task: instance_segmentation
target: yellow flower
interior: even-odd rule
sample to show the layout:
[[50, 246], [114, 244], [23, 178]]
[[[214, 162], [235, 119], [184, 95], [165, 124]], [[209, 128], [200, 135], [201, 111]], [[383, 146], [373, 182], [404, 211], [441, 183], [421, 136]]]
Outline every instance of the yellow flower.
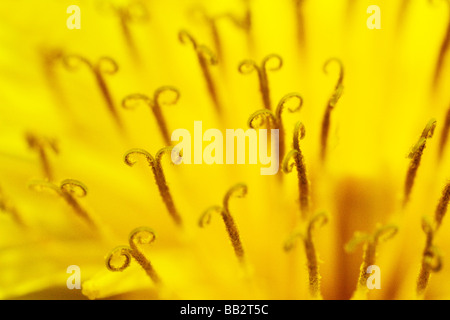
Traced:
[[[378, 1], [382, 29], [369, 29], [371, 1], [200, 1], [76, 1], [81, 13], [81, 29], [67, 27], [69, 1], [51, 0], [44, 6], [28, 1], [5, 0], [0, 3], [0, 36], [4, 44], [0, 56], [2, 93], [0, 104], [0, 169], [0, 299], [347, 299], [450, 299], [447, 254], [450, 250], [450, 225], [446, 220], [450, 171], [447, 139], [450, 122], [448, 94], [449, 76], [449, 16], [445, 1]], [[220, 130], [256, 127], [281, 129], [280, 173], [261, 176], [258, 164], [170, 164], [170, 135], [175, 129], [186, 128], [194, 139], [194, 121], [202, 121], [203, 132], [214, 127]], [[68, 288], [68, 266], [80, 267], [82, 290]], [[380, 275], [381, 288], [370, 288], [368, 266]]]

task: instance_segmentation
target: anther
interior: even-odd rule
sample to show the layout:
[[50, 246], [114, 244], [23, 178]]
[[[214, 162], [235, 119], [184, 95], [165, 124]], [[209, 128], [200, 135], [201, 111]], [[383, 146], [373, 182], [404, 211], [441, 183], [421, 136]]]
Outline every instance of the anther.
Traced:
[[285, 132], [283, 124], [282, 117], [283, 111], [287, 108], [290, 113], [298, 112], [301, 108], [303, 104], [303, 98], [299, 94], [295, 93], [286, 94], [279, 102], [275, 114], [271, 111], [266, 109], [261, 109], [253, 113], [249, 118], [247, 123], [250, 128], [256, 129], [263, 126], [280, 130], [279, 131], [279, 152], [280, 158], [284, 159], [283, 158], [285, 154]]
[[[256, 62], [252, 60], [246, 60], [240, 63], [238, 69], [241, 74], [249, 74], [256, 70], [258, 75], [259, 85], [260, 90], [263, 102], [264, 108], [271, 110], [270, 90], [269, 87], [267, 71], [275, 71], [280, 70], [283, 64], [283, 60], [280, 56], [275, 54], [272, 54], [265, 57], [262, 61], [259, 67]], [[276, 64], [269, 67], [269, 61], [276, 61]]]
[[199, 220], [199, 226], [204, 227], [205, 225], [210, 223], [212, 213], [217, 213], [221, 214], [223, 220], [230, 239], [236, 256], [241, 264], [245, 263], [244, 250], [240, 238], [239, 232], [232, 216], [229, 210], [229, 201], [231, 197], [244, 197], [247, 193], [247, 186], [243, 184], [237, 184], [230, 189], [226, 194], [223, 200], [223, 207], [215, 206], [211, 207], [205, 211], [202, 215]]
[[297, 34], [299, 42], [301, 48], [304, 48], [305, 44], [305, 33], [306, 35], [305, 28], [305, 21], [304, 8], [303, 8], [305, 0], [295, 0], [296, 13], [297, 17]]
[[445, 215], [447, 211], [449, 202], [450, 200], [450, 182], [447, 182], [447, 183], [442, 192], [442, 195], [438, 203], [437, 207], [435, 211], [435, 228], [436, 230], [441, 227], [440, 226]]
[[331, 113], [341, 96], [343, 92], [343, 88], [344, 69], [342, 61], [336, 58], [331, 58], [325, 62], [323, 69], [326, 74], [327, 72], [327, 67], [331, 62], [335, 62], [339, 65], [340, 69], [340, 74], [333, 93], [328, 102], [323, 119], [322, 123], [321, 138], [321, 158], [323, 162], [326, 157], [328, 139], [330, 127], [331, 117]]
[[25, 225], [18, 211], [14, 205], [13, 205], [9, 199], [7, 199], [2, 190], [1, 188], [0, 191], [0, 211], [1, 211], [9, 215], [17, 224], [21, 226], [25, 226]]
[[252, 23], [252, 15], [250, 5], [250, 1], [248, 0], [243, 0], [245, 8], [244, 9], [244, 14], [240, 17], [232, 13], [226, 13], [225, 12], [224, 17], [229, 19], [233, 22], [235, 26], [244, 30], [246, 34], [247, 40], [247, 42], [251, 51], [254, 49], [254, 40], [251, 33]]
[[401, 30], [400, 29], [403, 25], [408, 11], [411, 3], [411, 0], [402, 0], [402, 1], [399, 7], [397, 21], [398, 22], [397, 26], [397, 30]]
[[359, 294], [367, 295], [368, 292], [367, 281], [370, 275], [367, 271], [368, 267], [376, 264], [376, 261], [378, 245], [382, 242], [384, 242], [392, 238], [396, 235], [398, 231], [398, 227], [394, 225], [379, 226], [373, 234], [368, 234], [356, 232], [353, 238], [349, 241], [345, 247], [346, 252], [352, 252], [359, 244], [363, 243], [364, 245], [363, 261], [360, 268], [360, 272], [357, 289], [354, 295], [355, 296]]
[[[151, 110], [156, 120], [161, 133], [163, 137], [164, 141], [167, 146], [171, 145], [171, 141], [170, 136], [164, 116], [163, 118], [161, 107], [165, 105], [172, 105], [176, 104], [180, 96], [180, 92], [176, 88], [169, 86], [163, 86], [158, 89], [154, 92], [153, 99], [145, 95], [139, 94], [133, 94], [128, 96], [123, 99], [122, 104], [123, 108], [131, 109], [141, 102], [145, 103]], [[170, 99], [164, 99], [163, 97], [169, 94], [171, 95]]]
[[150, 261], [146, 257], [142, 251], [141, 247], [153, 243], [156, 239], [156, 234], [152, 229], [145, 227], [135, 228], [130, 234], [129, 239], [129, 246], [121, 246], [117, 247], [110, 252], [106, 258], [106, 266], [108, 270], [115, 272], [123, 272], [131, 263], [132, 257], [136, 260], [155, 284], [160, 284], [161, 282], [160, 278], [154, 269]]
[[444, 153], [450, 131], [450, 107], [447, 112], [445, 121], [441, 134], [438, 153], [439, 159], [442, 159], [442, 157]]
[[304, 247], [307, 261], [307, 266], [309, 278], [309, 290], [310, 294], [313, 298], [318, 299], [321, 297], [320, 292], [320, 281], [321, 277], [319, 271], [319, 261], [313, 238], [313, 233], [316, 228], [321, 227], [328, 222], [328, 216], [323, 212], [315, 215], [309, 220], [305, 226], [306, 227], [304, 231], [298, 232], [293, 233], [284, 244], [284, 250], [289, 251], [294, 248], [296, 244], [296, 240], [301, 239], [303, 242]]
[[138, 1], [139, 2], [134, 2], [124, 6], [113, 6], [113, 9], [119, 18], [120, 20], [120, 24], [124, 38], [132, 54], [136, 58], [138, 58], [138, 52], [135, 41], [133, 40], [132, 33], [130, 29], [130, 23], [136, 23], [148, 21], [149, 17], [148, 10], [142, 2]]
[[199, 15], [209, 28], [213, 40], [215, 51], [222, 61], [223, 54], [222, 45], [220, 39], [218, 27], [218, 21], [226, 16], [226, 15], [221, 14], [215, 15], [210, 15], [208, 14], [203, 6], [197, 6], [197, 7], [193, 9], [193, 14], [199, 14]]
[[43, 69], [47, 80], [52, 90], [60, 90], [59, 84], [55, 72], [55, 67], [58, 62], [60, 62], [63, 56], [63, 51], [59, 48], [52, 48], [42, 47], [39, 52], [42, 60]]
[[305, 130], [304, 126], [301, 122], [297, 122], [294, 130], [293, 145], [293, 149], [288, 153], [284, 159], [282, 164], [282, 168], [284, 173], [290, 173], [295, 165], [297, 170], [299, 189], [300, 212], [303, 219], [305, 219], [309, 213], [310, 209], [310, 188], [306, 170], [306, 166], [305, 162], [304, 157], [300, 148], [300, 141], [304, 138], [305, 134]]
[[121, 120], [117, 111], [115, 105], [112, 95], [105, 80], [105, 75], [112, 75], [118, 72], [119, 68], [115, 60], [109, 57], [101, 57], [95, 64], [83, 57], [78, 55], [68, 55], [63, 58], [63, 62], [67, 69], [74, 70], [78, 68], [80, 64], [86, 65], [91, 71], [95, 77], [98, 87], [104, 99], [110, 113], [119, 128], [122, 129], [123, 126]]
[[146, 159], [153, 172], [154, 176], [159, 192], [172, 219], [174, 220], [175, 224], [181, 227], [182, 223], [182, 220], [176, 208], [172, 197], [162, 168], [161, 161], [162, 156], [167, 154], [171, 156], [172, 161], [174, 161], [174, 156], [178, 157], [177, 159], [181, 158], [180, 154], [175, 155], [176, 151], [173, 147], [166, 147], [159, 150], [154, 158], [150, 153], [145, 150], [141, 149], [132, 149], [127, 152], [124, 157], [124, 160], [127, 165], [131, 167], [137, 162], [131, 158], [134, 156], [139, 155], [143, 155]]
[[29, 183], [29, 187], [34, 190], [38, 191], [49, 190], [54, 192], [63, 199], [64, 199], [69, 206], [73, 209], [75, 213], [91, 226], [95, 226], [95, 224], [87, 210], [80, 204], [78, 198], [82, 198], [86, 196], [88, 191], [86, 186], [81, 182], [77, 180], [71, 179], [66, 179], [61, 182], [59, 186], [51, 182], [43, 181], [32, 181]]
[[224, 14], [223, 17], [226, 18], [230, 19], [237, 27], [242, 29], [246, 31], [248, 33], [250, 33], [251, 27], [251, 12], [249, 6], [247, 6], [247, 7], [244, 14], [242, 18], [235, 15], [236, 14], [228, 13]]
[[431, 119], [426, 126], [421, 135], [418, 141], [414, 146], [408, 156], [411, 159], [407, 173], [404, 187], [404, 191], [403, 208], [409, 202], [410, 196], [414, 183], [415, 178], [417, 173], [426, 144], [427, 140], [433, 136], [436, 125], [436, 119]]
[[427, 288], [431, 274], [431, 272], [436, 272], [440, 271], [442, 264], [441, 255], [438, 248], [433, 244], [433, 240], [442, 223], [442, 221], [447, 211], [450, 198], [450, 182], [447, 182], [442, 192], [442, 195], [435, 210], [434, 223], [429, 221], [428, 217], [422, 217], [422, 228], [426, 236], [426, 242], [423, 254], [422, 263], [417, 282], [417, 292], [418, 296], [422, 296]]
[[425, 217], [423, 217], [422, 222], [422, 228], [426, 236], [426, 242], [425, 247], [423, 253], [422, 262], [417, 281], [417, 286], [416, 291], [418, 296], [423, 296], [428, 285], [430, 277], [432, 272], [437, 272], [441, 270], [442, 264], [442, 260], [441, 255], [438, 248], [433, 244], [433, 240], [437, 229], [433, 228], [431, 222]]
[[[433, 87], [436, 88], [442, 72], [443, 70], [445, 59], [450, 47], [450, 17], [449, 15], [449, 20], [444, 38], [442, 41], [435, 69], [433, 81]], [[448, 6], [449, 12], [450, 15], [450, 0], [447, 0], [446, 2]], [[432, 2], [431, 0], [429, 1]]]
[[221, 104], [218, 95], [216, 87], [210, 69], [210, 65], [217, 65], [218, 61], [216, 56], [209, 48], [204, 45], [198, 45], [197, 42], [190, 33], [185, 30], [179, 31], [178, 37], [181, 43], [186, 44], [190, 43], [195, 51], [197, 56], [198, 61], [204, 77], [207, 87], [210, 96], [215, 106], [216, 110], [219, 114], [222, 112]]
[[54, 179], [53, 171], [49, 161], [48, 151], [52, 151], [53, 153], [58, 154], [59, 150], [57, 145], [56, 140], [42, 137], [38, 137], [38, 136], [32, 133], [28, 132], [26, 135], [26, 139], [29, 147], [34, 150], [39, 154], [41, 164], [44, 175], [49, 181]]

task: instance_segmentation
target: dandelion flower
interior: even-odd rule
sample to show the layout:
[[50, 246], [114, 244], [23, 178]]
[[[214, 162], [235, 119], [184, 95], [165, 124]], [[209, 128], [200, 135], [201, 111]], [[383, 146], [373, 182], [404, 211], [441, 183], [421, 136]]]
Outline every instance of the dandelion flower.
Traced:
[[[67, 28], [69, 1], [49, 0], [46, 6], [29, 1], [3, 0], [0, 5], [0, 36], [4, 45], [0, 54], [0, 129], [0, 299], [450, 299], [448, 256], [450, 249], [450, 225], [446, 216], [450, 195], [449, 136], [449, 10], [446, 1], [379, 1], [381, 29], [368, 27], [371, 17], [369, 1], [241, 1], [144, 1], [78, 1], [81, 28]], [[277, 175], [260, 175], [262, 163], [228, 164], [209, 164], [173, 164], [173, 155], [187, 160], [189, 152], [176, 150], [172, 135], [175, 129], [186, 129], [200, 153], [221, 142], [202, 135], [207, 130], [246, 129], [251, 128], [278, 129], [280, 158]], [[69, 288], [69, 266], [79, 266], [81, 289]], [[201, 121], [202, 131], [196, 133], [195, 124]], [[373, 281], [372, 270], [380, 277]]]

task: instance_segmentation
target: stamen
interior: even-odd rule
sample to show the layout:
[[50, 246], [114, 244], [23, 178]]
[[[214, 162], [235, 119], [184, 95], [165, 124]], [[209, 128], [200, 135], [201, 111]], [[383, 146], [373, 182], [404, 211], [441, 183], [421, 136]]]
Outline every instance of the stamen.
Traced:
[[343, 85], [344, 69], [343, 64], [341, 60], [336, 58], [332, 58], [325, 62], [323, 70], [327, 74], [327, 68], [330, 63], [334, 61], [339, 65], [340, 69], [340, 73], [339, 78], [335, 87], [335, 89], [330, 99], [329, 99], [322, 123], [321, 140], [321, 158], [323, 162], [326, 157], [326, 153], [329, 133], [330, 127], [330, 123], [331, 113], [341, 96], [344, 88]]
[[222, 58], [223, 56], [222, 44], [221, 43], [217, 24], [219, 20], [226, 16], [221, 14], [217, 15], [210, 15], [208, 14], [203, 6], [197, 6], [197, 7], [193, 9], [193, 14], [199, 14], [204, 22], [206, 23], [210, 30], [211, 35], [213, 40], [215, 50], [218, 56], [218, 57]]
[[56, 154], [60, 153], [55, 140], [37, 136], [32, 133], [26, 133], [26, 139], [28, 144], [30, 148], [38, 152], [40, 159], [44, 176], [49, 180], [53, 180], [54, 176], [48, 157], [47, 151], [50, 150]]
[[435, 212], [435, 230], [439, 229], [443, 219], [447, 211], [449, 202], [450, 200], [450, 182], [447, 182], [447, 183], [442, 192], [442, 194]]
[[10, 215], [13, 220], [20, 226], [25, 226], [25, 224], [22, 219], [18, 211], [14, 205], [6, 198], [1, 188], [0, 189], [0, 211], [1, 211]]
[[316, 250], [313, 238], [313, 232], [316, 228], [321, 227], [328, 222], [328, 216], [323, 212], [315, 215], [309, 220], [305, 227], [306, 227], [305, 231], [297, 232], [291, 235], [285, 243], [284, 248], [285, 251], [289, 251], [294, 248], [296, 244], [296, 240], [300, 238], [303, 242], [305, 250], [307, 260], [307, 264], [309, 279], [309, 291], [311, 296], [316, 299], [321, 299], [320, 288], [320, 282], [321, 276], [320, 276], [318, 259]]
[[[266, 109], [262, 109], [255, 112], [250, 116], [247, 123], [250, 128], [257, 129], [260, 127], [265, 126], [270, 128], [279, 129], [279, 152], [280, 158], [284, 158], [285, 150], [285, 132], [282, 120], [282, 113], [286, 107], [291, 114], [300, 110], [303, 104], [303, 98], [299, 94], [295, 93], [290, 93], [286, 95], [279, 101], [275, 114], [271, 111]], [[289, 102], [294, 100], [298, 100], [295, 104], [289, 106]]]
[[[152, 243], [156, 240], [156, 235], [153, 230], [145, 227], [141, 227], [131, 231], [129, 238], [129, 246], [121, 246], [117, 247], [111, 252], [109, 254], [106, 259], [106, 266], [110, 271], [117, 272], [121, 272], [127, 268], [130, 264], [133, 257], [136, 260], [155, 284], [160, 284], [161, 282], [160, 278], [154, 269], [150, 261], [145, 256], [139, 247], [143, 245], [147, 245]], [[123, 261], [118, 261], [119, 257]], [[117, 264], [117, 262], [121, 263]]]
[[360, 273], [357, 288], [354, 297], [362, 295], [367, 296], [368, 292], [367, 281], [370, 275], [367, 271], [368, 267], [376, 264], [377, 250], [378, 245], [382, 242], [384, 242], [390, 239], [396, 235], [398, 231], [398, 227], [394, 225], [386, 225], [377, 228], [373, 235], [369, 234], [356, 232], [354, 236], [347, 244], [344, 249], [348, 252], [352, 252], [360, 243], [364, 243], [363, 261], [360, 268]]
[[[256, 70], [258, 75], [260, 91], [262, 96], [263, 104], [266, 109], [271, 110], [270, 92], [269, 87], [267, 72], [268, 70], [273, 71], [280, 70], [283, 64], [283, 60], [280, 56], [275, 54], [272, 54], [265, 57], [262, 61], [261, 66], [258, 66], [255, 61], [251, 60], [246, 60], [240, 63], [238, 69], [241, 74], [249, 74]], [[272, 60], [276, 60], [277, 64], [268, 69], [268, 63]]]
[[245, 7], [243, 17], [239, 17], [232, 13], [226, 13], [225, 12], [224, 17], [230, 19], [237, 27], [242, 29], [245, 31], [247, 38], [247, 42], [251, 51], [254, 47], [254, 40], [251, 34], [252, 19], [252, 15], [250, 7], [250, 1], [248, 0], [244, 0], [244, 5]]
[[87, 188], [82, 182], [72, 179], [68, 179], [61, 182], [60, 188], [62, 192], [62, 196], [66, 201], [75, 211], [81, 217], [90, 224], [92, 225], [94, 224], [90, 216], [86, 210], [82, 207], [76, 198], [80, 197], [85, 197], [87, 194]]
[[49, 190], [55, 192], [59, 196], [64, 199], [69, 206], [71, 206], [75, 213], [91, 226], [96, 226], [90, 215], [87, 211], [79, 202], [76, 198], [81, 198], [87, 196], [87, 187], [81, 182], [77, 180], [70, 179], [66, 179], [61, 182], [59, 187], [53, 183], [45, 181], [32, 181], [29, 183], [29, 187], [34, 190], [38, 191]]
[[304, 11], [303, 7], [305, 0], [295, 0], [296, 11], [297, 17], [297, 34], [299, 42], [301, 48], [304, 48], [305, 44], [305, 18]]
[[222, 18], [227, 18], [233, 22], [237, 27], [242, 29], [249, 33], [251, 28], [251, 11], [247, 7], [243, 18], [238, 18], [235, 14], [231, 13], [225, 13]]
[[234, 196], [240, 198], [244, 197], [247, 193], [247, 186], [243, 184], [237, 184], [230, 189], [226, 194], [223, 201], [223, 207], [215, 206], [211, 207], [205, 211], [202, 215], [199, 220], [199, 226], [203, 227], [211, 222], [211, 215], [215, 212], [220, 213], [224, 222], [230, 239], [236, 256], [241, 264], [245, 264], [244, 250], [240, 239], [239, 232], [233, 218], [230, 213], [229, 208], [229, 202], [230, 198]]
[[397, 26], [397, 30], [401, 30], [399, 29], [403, 26], [406, 14], [410, 6], [411, 2], [411, 0], [402, 0], [398, 14], [397, 20], [398, 22]]
[[[171, 145], [171, 141], [169, 132], [167, 126], [166, 122], [162, 114], [161, 107], [164, 105], [172, 105], [176, 104], [180, 96], [180, 92], [176, 88], [169, 86], [164, 86], [156, 90], [152, 99], [145, 95], [139, 94], [133, 94], [128, 96], [123, 99], [122, 104], [123, 108], [131, 109], [135, 107], [139, 102], [143, 102], [150, 108], [157, 122], [165, 143], [167, 146]], [[174, 96], [171, 100], [161, 100], [163, 93], [173, 92]]]
[[204, 45], [198, 45], [196, 41], [191, 34], [185, 30], [179, 31], [179, 39], [181, 43], [185, 44], [189, 42], [193, 47], [197, 55], [198, 60], [205, 80], [207, 85], [208, 91], [213, 102], [216, 108], [216, 111], [220, 114], [222, 110], [218, 95], [217, 90], [210, 71], [209, 65], [217, 65], [218, 61], [215, 55], [209, 48]]
[[423, 253], [422, 263], [417, 282], [417, 292], [418, 296], [423, 296], [428, 285], [431, 274], [431, 272], [439, 272], [442, 266], [441, 256], [438, 248], [433, 244], [433, 240], [442, 223], [442, 221], [446, 213], [450, 199], [450, 182], [447, 183], [442, 192], [442, 196], [439, 201], [438, 205], [435, 212], [434, 221], [434, 226], [427, 217], [423, 217], [422, 222], [422, 228], [426, 235], [426, 244]]
[[440, 227], [447, 210], [450, 197], [450, 183], [447, 183], [443, 190], [442, 195], [435, 212], [434, 227], [427, 217], [422, 217], [422, 228], [426, 235], [426, 244], [423, 253], [422, 262], [417, 282], [416, 292], [419, 297], [423, 296], [428, 285], [431, 274], [431, 272], [439, 272], [442, 266], [442, 262], [441, 255], [438, 248], [433, 243], [434, 237]]
[[355, 6], [356, 6], [356, 2], [353, 0], [347, 0], [347, 5], [346, 12], [348, 21], [350, 21], [350, 20], [354, 14]]
[[109, 111], [116, 123], [121, 130], [123, 127], [121, 120], [117, 112], [114, 101], [104, 78], [104, 75], [107, 74], [112, 75], [118, 72], [119, 68], [115, 60], [109, 57], [102, 57], [94, 64], [85, 58], [81, 56], [77, 55], [68, 55], [63, 58], [64, 64], [68, 70], [76, 70], [81, 63], [89, 67], [95, 77], [97, 84], [102, 95], [105, 101]]
[[138, 58], [138, 52], [135, 41], [133, 39], [132, 34], [130, 28], [130, 23], [143, 22], [147, 21], [149, 18], [148, 10], [142, 2], [139, 1], [130, 3], [124, 6], [113, 6], [113, 8], [120, 20], [120, 25], [126, 42], [132, 54], [136, 58]]
[[[450, 18], [449, 16], [449, 21], [447, 27], [446, 33], [442, 42], [439, 53], [436, 66], [435, 69], [433, 83], [433, 87], [436, 88], [443, 68], [446, 55], [450, 47]], [[448, 0], [446, 2], [448, 6], [449, 12], [450, 15], [450, 1]], [[429, 1], [432, 2], [431, 0]]]
[[[141, 149], [131, 149], [125, 154], [124, 159], [125, 163], [131, 167], [137, 162], [130, 159], [135, 155], [143, 155], [146, 159], [149, 165], [152, 169], [155, 179], [157, 185], [161, 196], [170, 215], [174, 221], [177, 226], [182, 226], [182, 220], [176, 208], [168, 187], [164, 173], [162, 168], [161, 161], [162, 156], [166, 154], [171, 155], [176, 151], [171, 147], [166, 147], [159, 150], [154, 158], [150, 153], [145, 150]], [[178, 156], [181, 158], [181, 155]]]
[[283, 161], [282, 168], [284, 173], [290, 173], [295, 165], [297, 170], [299, 187], [300, 210], [302, 218], [305, 219], [309, 213], [310, 207], [310, 202], [309, 181], [307, 177], [306, 167], [304, 158], [300, 148], [300, 141], [304, 138], [305, 134], [305, 130], [304, 126], [301, 122], [297, 122], [294, 131], [293, 145], [293, 149], [287, 154]]
[[48, 81], [49, 85], [52, 90], [60, 90], [60, 88], [56, 77], [55, 70], [55, 65], [63, 58], [63, 53], [62, 49], [58, 48], [45, 48], [40, 48], [40, 55], [42, 60], [44, 72], [45, 72], [46, 80]]
[[428, 220], [425, 216], [422, 220], [422, 228], [426, 235], [426, 244], [423, 253], [422, 263], [417, 282], [417, 296], [423, 296], [428, 285], [431, 274], [431, 272], [437, 272], [441, 270], [442, 266], [442, 262], [441, 255], [437, 247], [433, 246], [433, 239], [437, 230], [433, 228], [431, 224]]
[[442, 130], [440, 139], [439, 150], [439, 154], [438, 152], [439, 159], [441, 159], [444, 153], [445, 147], [446, 147], [449, 134], [450, 130], [450, 107], [447, 112], [445, 123]]
[[404, 193], [403, 208], [409, 202], [410, 196], [414, 183], [418, 168], [419, 168], [423, 152], [426, 146], [426, 141], [433, 136], [436, 125], [436, 119], [431, 119], [423, 131], [421, 136], [417, 143], [412, 149], [408, 156], [411, 160], [407, 173], [406, 178], [404, 189]]

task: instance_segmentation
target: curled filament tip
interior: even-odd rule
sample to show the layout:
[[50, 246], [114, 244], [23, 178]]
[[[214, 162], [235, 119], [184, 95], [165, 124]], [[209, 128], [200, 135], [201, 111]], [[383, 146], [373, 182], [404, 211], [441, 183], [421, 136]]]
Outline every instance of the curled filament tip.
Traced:
[[164, 86], [157, 89], [154, 94], [154, 100], [157, 104], [161, 106], [166, 105], [173, 105], [177, 103], [180, 97], [180, 93], [178, 89], [172, 86]]
[[275, 54], [271, 54], [267, 56], [262, 60], [262, 68], [266, 70], [275, 71], [280, 70], [283, 65], [283, 60], [280, 55]]
[[144, 245], [153, 243], [155, 241], [157, 237], [155, 232], [151, 229], [146, 227], [140, 227], [135, 229], [130, 233], [129, 238], [130, 247], [133, 249], [137, 249], [136, 245]]
[[84, 197], [86, 196], [88, 191], [86, 186], [81, 182], [77, 180], [71, 179], [66, 179], [61, 182], [61, 187], [60, 187], [63, 192], [66, 192], [78, 197]]
[[329, 59], [324, 63], [323, 69], [324, 73], [328, 74], [328, 66], [333, 62], [337, 63], [339, 67], [339, 77], [335, 87], [335, 89], [337, 89], [341, 86], [343, 85], [344, 73], [344, 66], [341, 60], [337, 58], [334, 57]]
[[143, 103], [151, 107], [153, 106], [153, 102], [148, 96], [141, 94], [133, 94], [126, 96], [122, 101], [122, 106], [126, 109], [132, 110], [142, 103]]
[[112, 75], [118, 72], [119, 71], [119, 67], [116, 61], [113, 59], [109, 57], [100, 57], [97, 63], [96, 67], [99, 72]]
[[277, 118], [281, 119], [282, 112], [287, 108], [290, 113], [292, 113], [300, 111], [300, 110], [303, 105], [303, 98], [297, 93], [289, 93], [284, 96], [279, 102], [276, 110]]
[[136, 148], [128, 151], [124, 156], [124, 162], [129, 166], [134, 166], [137, 162], [138, 161], [132, 158], [137, 155], [141, 155], [144, 156], [150, 166], [154, 166], [154, 159], [153, 157], [150, 153], [143, 149]]
[[265, 109], [261, 109], [251, 114], [247, 122], [248, 126], [251, 128], [256, 129], [262, 127], [272, 127], [276, 128], [278, 124], [278, 120], [275, 115], [274, 113], [269, 110]]
[[105, 259], [107, 269], [114, 272], [120, 272], [125, 270], [130, 264], [133, 257], [136, 260], [155, 284], [160, 284], [160, 279], [150, 262], [142, 252], [142, 246], [150, 244], [154, 242], [156, 238], [156, 234], [152, 229], [145, 227], [140, 227], [135, 229], [130, 233], [129, 240], [129, 246], [119, 246], [112, 250]]
[[[120, 272], [126, 269], [130, 265], [132, 258], [131, 251], [129, 247], [124, 246], [121, 246], [114, 248], [108, 255], [106, 259], [106, 266], [108, 270], [115, 272]], [[122, 261], [117, 262], [119, 259], [119, 257]]]
[[244, 184], [236, 184], [236, 185], [229, 189], [226, 194], [223, 201], [224, 208], [228, 209], [228, 204], [231, 197], [233, 197], [242, 198], [246, 196], [248, 192], [248, 187]]
[[190, 43], [195, 50], [197, 49], [197, 43], [193, 36], [187, 31], [185, 30], [181, 30], [178, 34], [179, 41], [184, 44]]
[[217, 213], [223, 214], [222, 213], [222, 207], [218, 206], [213, 206], [209, 208], [200, 216], [198, 223], [199, 227], [205, 227], [205, 226], [210, 224], [211, 220], [212, 214]]
[[245, 60], [241, 62], [238, 67], [238, 71], [242, 74], [249, 74], [258, 69], [259, 68], [256, 63], [252, 60]]

